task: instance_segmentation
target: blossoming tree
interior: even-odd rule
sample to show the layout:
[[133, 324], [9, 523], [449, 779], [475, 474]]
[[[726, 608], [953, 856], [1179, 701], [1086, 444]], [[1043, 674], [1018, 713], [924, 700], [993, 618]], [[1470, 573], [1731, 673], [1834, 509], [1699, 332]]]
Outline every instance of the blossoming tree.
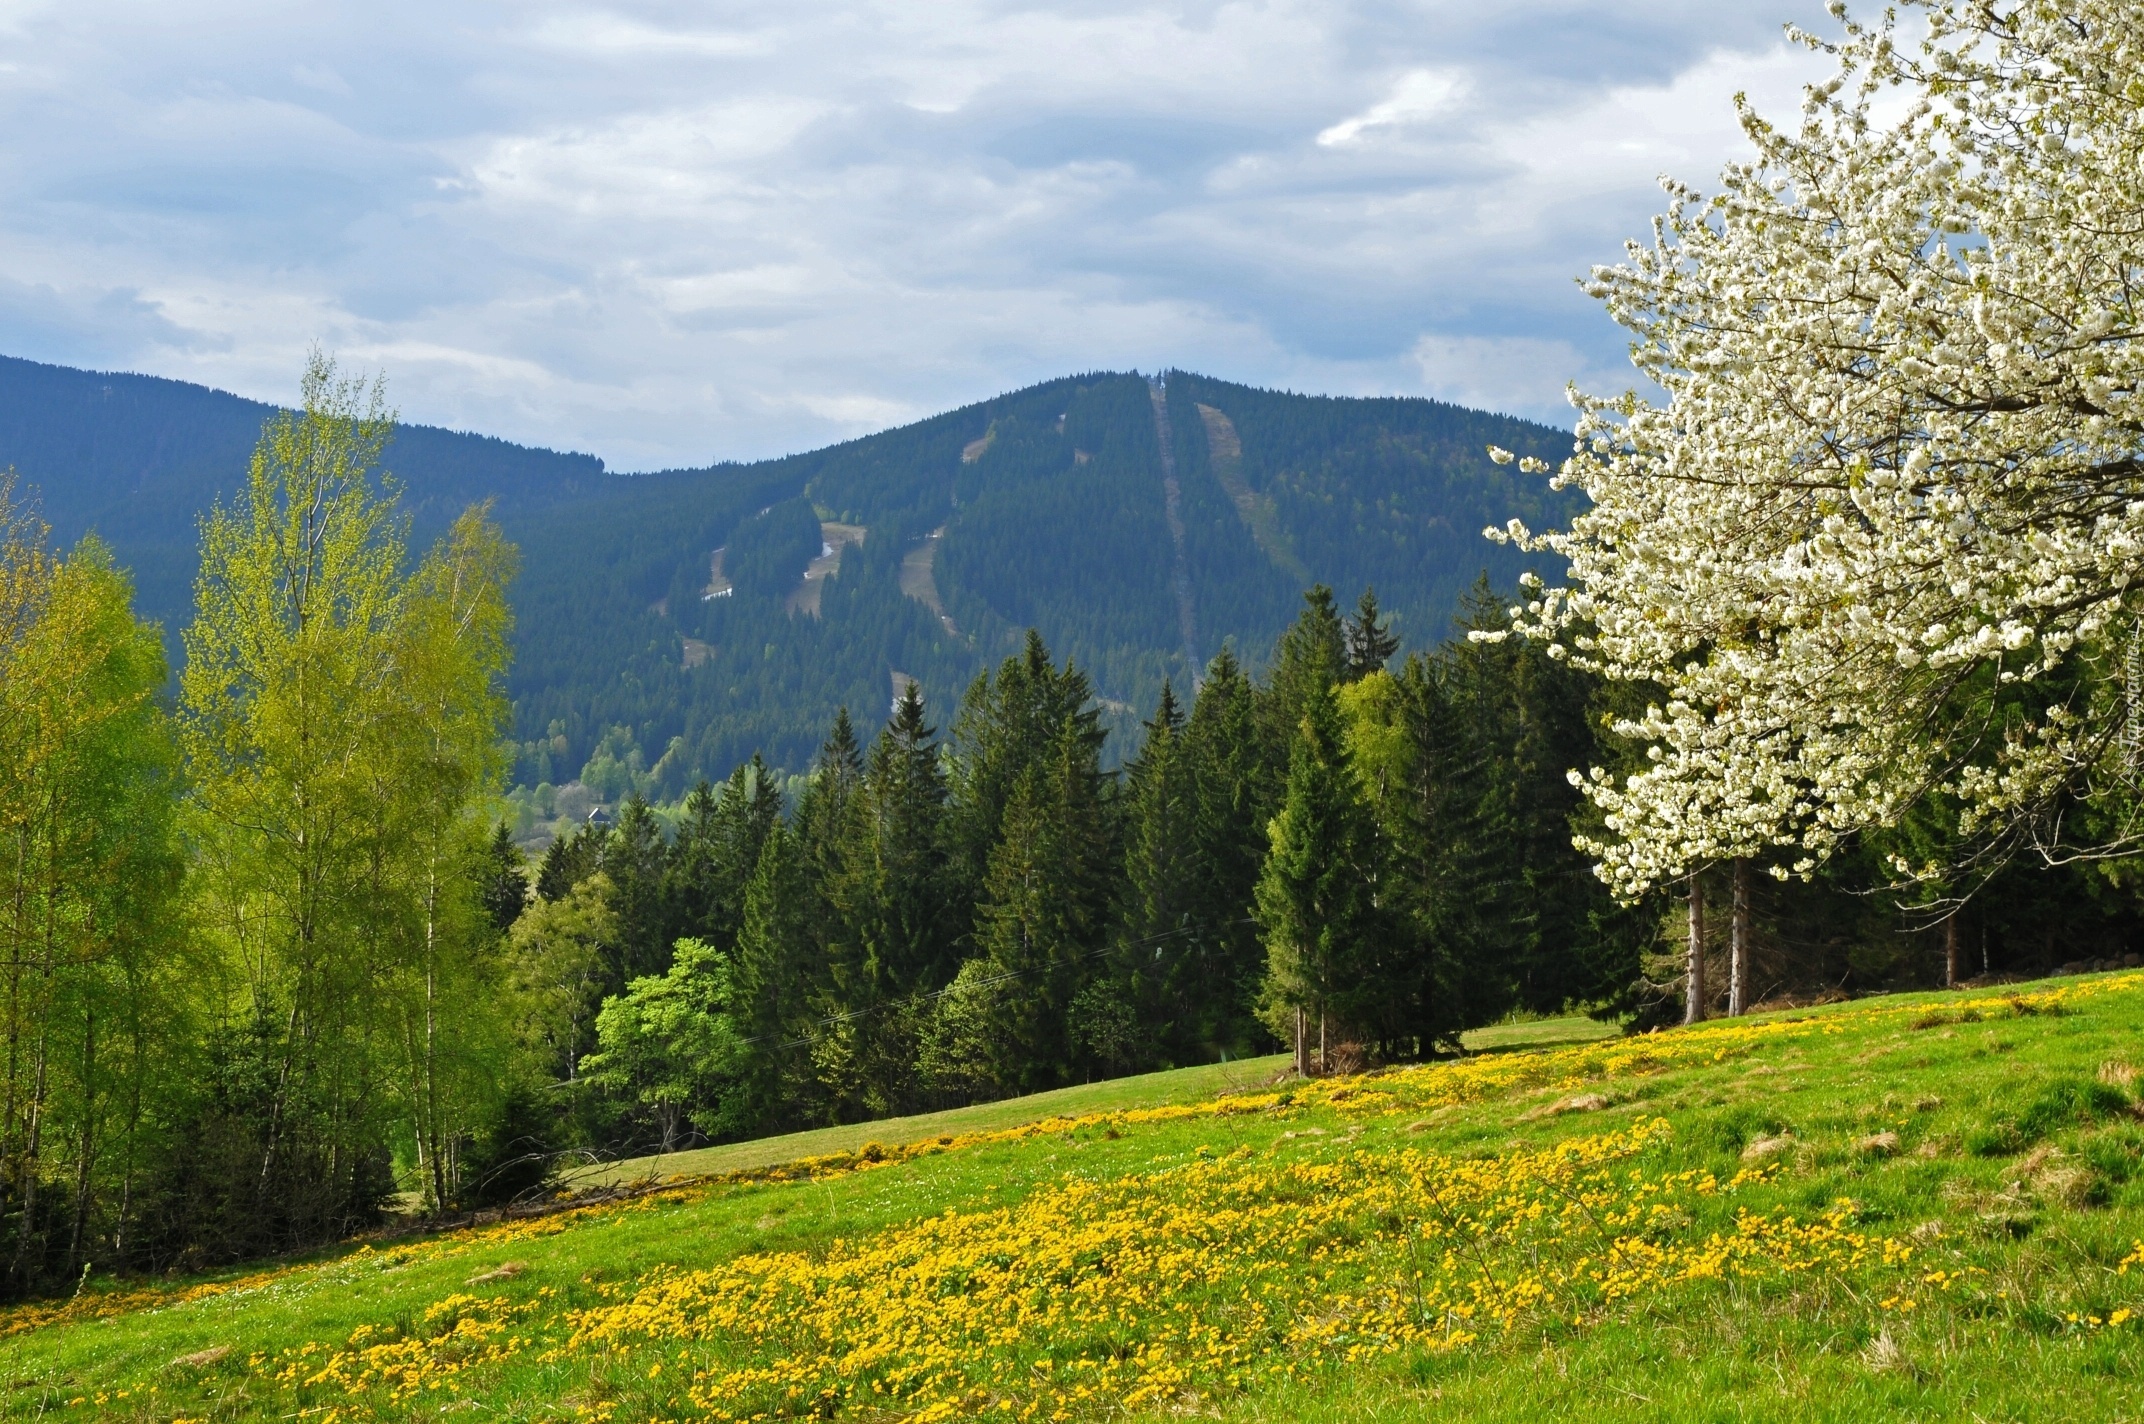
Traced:
[[[1519, 627], [1589, 669], [1653, 689], [1651, 705], [1622, 725], [1648, 757], [1633, 775], [1593, 768], [1581, 780], [1604, 817], [1601, 875], [1628, 896], [1711, 862], [1783, 847], [1778, 872], [1808, 871], [1847, 835], [1941, 807], [1951, 845], [2107, 856], [2137, 847], [2144, 819], [2130, 814], [2144, 756], [2144, 586], [2144, 64], [2144, 11], [2131, 0], [1910, 0], [1928, 21], [1917, 43], [1833, 7], [1843, 38], [1796, 37], [1837, 60], [1836, 76], [1808, 90], [1798, 127], [1776, 127], [1736, 101], [1757, 156], [1727, 169], [1713, 196], [1673, 183], [1652, 239], [1586, 285], [1635, 336], [1634, 358], [1661, 396], [1581, 397], [1577, 451], [1554, 477], [1592, 498], [1567, 531], [1535, 533], [1516, 523], [1490, 535], [1567, 557], [1564, 586], [1529, 582]], [[1951, 867], [1906, 856], [1899, 869], [1932, 880]]]

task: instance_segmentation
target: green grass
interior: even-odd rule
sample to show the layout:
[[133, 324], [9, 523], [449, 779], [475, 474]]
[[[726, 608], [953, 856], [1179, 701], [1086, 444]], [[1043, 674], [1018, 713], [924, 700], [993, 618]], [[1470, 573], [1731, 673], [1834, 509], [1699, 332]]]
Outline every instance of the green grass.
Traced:
[[871, 1143], [906, 1143], [942, 1135], [997, 1131], [1054, 1117], [1123, 1111], [1204, 1100], [1269, 1086], [1290, 1063], [1288, 1055], [1275, 1055], [1167, 1071], [1065, 1088], [1020, 1098], [931, 1113], [814, 1130], [670, 1154], [638, 1157], [586, 1168], [571, 1174], [570, 1185], [579, 1188], [743, 1171], [823, 1155], [856, 1151]]
[[1593, 1042], [1616, 1036], [1621, 1030], [1617, 1025], [1582, 1016], [1573, 1016], [1509, 1022], [1470, 1031], [1462, 1036], [1462, 1043], [1468, 1051], [1476, 1053], [1499, 1052]]
[[[1291, 1061], [1286, 1053], [1140, 1075], [945, 1111], [813, 1130], [676, 1153], [648, 1155], [584, 1167], [569, 1174], [569, 1186], [580, 1189], [749, 1170], [810, 1157], [855, 1151], [870, 1143], [905, 1143], [946, 1134], [996, 1131], [1053, 1117], [1115, 1112], [1205, 1100], [1271, 1086]], [[1617, 1035], [1617, 1026], [1576, 1015], [1501, 1024], [1467, 1032], [1461, 1039], [1466, 1049], [1477, 1053], [1590, 1042]]]
[[[1171, 1108], [1239, 1083], [1192, 1069], [862, 1131], [853, 1141], [809, 1133], [705, 1159], [724, 1172], [918, 1135], [929, 1152], [793, 1181], [730, 1179], [544, 1221], [282, 1266], [190, 1302], [176, 1292], [244, 1279], [243, 1271], [148, 1291], [93, 1281], [71, 1319], [12, 1318], [0, 1349], [0, 1416], [76, 1420], [433, 1418], [670, 1420], [704, 1416], [682, 1386], [694, 1370], [717, 1382], [755, 1359], [744, 1330], [573, 1343], [567, 1311], [637, 1310], [650, 1284], [772, 1259], [807, 1280], [891, 1242], [1039, 1213], [1074, 1244], [1064, 1288], [1094, 1292], [1057, 1339], [1021, 1339], [1008, 1312], [995, 1384], [950, 1413], [1017, 1418], [1076, 1364], [1195, 1355], [1154, 1335], [1178, 1305], [1227, 1320], [1237, 1277], [1204, 1296], [1139, 1285], [1142, 1261], [1199, 1243], [1096, 1233], [1261, 1172], [1294, 1191], [1277, 1221], [1383, 1191], [1385, 1205], [1341, 1212], [1258, 1282], [1286, 1286], [1284, 1328], [1241, 1335], [1259, 1368], [1205, 1378], [1126, 1410], [1105, 1396], [1064, 1406], [1073, 1419], [1211, 1417], [1241, 1421], [1644, 1419], [1678, 1420], [2133, 1419], [2144, 1417], [2144, 1332], [2118, 1311], [2144, 1311], [2144, 1267], [2122, 1267], [2144, 1237], [2144, 1129], [2130, 1065], [2144, 1069], [2144, 974], [2056, 982], [2071, 997], [2012, 1007], [2011, 995], [1905, 996], [1603, 1044], [1498, 1053], [1469, 1063], [1241, 1101], [1228, 1113]], [[1473, 1320], [1472, 1339], [1428, 1338], [1391, 1347], [1352, 1320], [1367, 1284], [1454, 1272], [1411, 1244], [1406, 1201], [1480, 1174], [1616, 1141], [1632, 1143], [1570, 1210], [1613, 1214], [1637, 1178], [1668, 1184], [1626, 1241], [1700, 1253], [1751, 1213], [1775, 1224], [1833, 1213], [1863, 1255], [1771, 1273], [1653, 1280], [1634, 1292]], [[358, 1331], [424, 1360], [409, 1395], [305, 1382]], [[1546, 1279], [1572, 1263], [1546, 1236], [1464, 1247], [1466, 1222], [1446, 1219], [1461, 1282], [1480, 1251], [1482, 1280]], [[867, 1388], [879, 1364], [856, 1356], [847, 1418], [897, 1419], [913, 1408]], [[943, 1275], [949, 1314], [981, 1290], [964, 1265]], [[810, 1363], [820, 1346], [808, 1332], [775, 1333], [772, 1350]], [[810, 1417], [821, 1397], [761, 1397], [771, 1417]], [[1016, 1251], [973, 1266], [1013, 1274], [1035, 1266]], [[487, 1337], [476, 1295], [513, 1322]]]

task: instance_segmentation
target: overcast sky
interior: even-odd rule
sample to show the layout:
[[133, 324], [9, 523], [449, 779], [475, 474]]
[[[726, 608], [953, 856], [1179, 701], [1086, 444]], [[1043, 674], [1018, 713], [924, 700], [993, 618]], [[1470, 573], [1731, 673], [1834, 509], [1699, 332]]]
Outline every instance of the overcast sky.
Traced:
[[309, 342], [386, 373], [404, 418], [596, 453], [625, 470], [807, 449], [1072, 371], [1180, 367], [1251, 383], [1337, 394], [1421, 394], [1568, 423], [1563, 384], [1627, 385], [1621, 336], [1571, 282], [1647, 228], [1662, 171], [1706, 184], [1741, 147], [1729, 100], [1737, 89], [1788, 115], [1816, 62], [1782, 42], [1781, 22], [1823, 23], [1818, 0], [1327, 0], [1323, 3], [975, 3], [970, 0], [794, 0], [701, 4], [454, 0], [0, 0], [0, 354], [177, 377], [287, 401]]

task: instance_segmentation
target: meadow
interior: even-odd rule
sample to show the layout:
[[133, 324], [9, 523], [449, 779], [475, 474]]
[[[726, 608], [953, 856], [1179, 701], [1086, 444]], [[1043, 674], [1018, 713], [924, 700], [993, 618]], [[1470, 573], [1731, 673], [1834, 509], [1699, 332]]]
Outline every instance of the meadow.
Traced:
[[1225, 1420], [2131, 1418], [2144, 1412], [2143, 973], [1857, 1002], [1305, 1083], [1206, 1079], [1102, 1085], [1062, 1098], [909, 1134], [879, 1123], [871, 1137], [674, 1180], [636, 1198], [189, 1280], [106, 1282], [0, 1316], [4, 1416], [73, 1420], [409, 1419], [596, 1420], [1221, 1418]]

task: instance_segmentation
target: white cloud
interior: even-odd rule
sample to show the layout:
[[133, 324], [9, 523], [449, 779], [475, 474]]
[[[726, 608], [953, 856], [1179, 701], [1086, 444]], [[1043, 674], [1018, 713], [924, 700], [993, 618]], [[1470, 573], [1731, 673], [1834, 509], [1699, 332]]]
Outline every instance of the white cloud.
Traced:
[[1466, 76], [1448, 71], [1418, 69], [1399, 78], [1390, 97], [1359, 114], [1322, 130], [1315, 139], [1320, 146], [1333, 147], [1357, 142], [1368, 132], [1410, 126], [1450, 108], [1466, 86]]
[[1646, 227], [1661, 170], [1705, 182], [1740, 145], [1728, 98], [1743, 87], [1774, 113], [1791, 108], [1812, 60], [1779, 44], [1777, 20], [1823, 23], [1817, 0], [1781, 0], [1778, 15], [1698, 0], [1101, 0], [828, 1], [807, 8], [770, 0], [467, 0], [453, 7], [407, 0], [204, 0], [176, 9], [140, 0], [0, 1], [0, 118], [13, 140], [0, 155], [0, 351], [155, 372], [286, 399], [309, 341], [385, 366], [404, 415], [597, 454], [624, 469], [796, 450], [1077, 369], [1175, 366], [1302, 390], [1428, 394], [1563, 421], [1566, 378], [1620, 384], [1622, 339], [1570, 282]]

